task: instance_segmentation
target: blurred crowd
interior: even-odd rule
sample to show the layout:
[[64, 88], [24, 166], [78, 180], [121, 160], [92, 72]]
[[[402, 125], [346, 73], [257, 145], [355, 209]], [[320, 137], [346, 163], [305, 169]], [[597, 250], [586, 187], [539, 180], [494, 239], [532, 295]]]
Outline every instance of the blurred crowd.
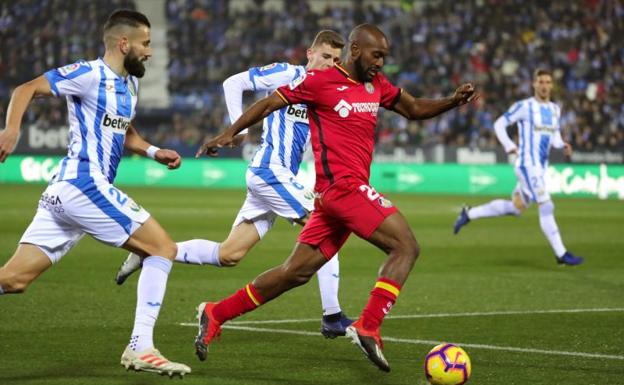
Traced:
[[[262, 0], [255, 0], [256, 6], [236, 11], [226, 0], [166, 0], [167, 44], [169, 52], [168, 85], [172, 103], [170, 119], [147, 132], [156, 143], [177, 147], [194, 146], [202, 135], [219, 132], [229, 121], [223, 101], [221, 83], [228, 76], [255, 66], [281, 61], [303, 64], [307, 47], [320, 29], [334, 29], [346, 37], [353, 26], [365, 22], [377, 24], [388, 34], [392, 52], [383, 69], [390, 79], [416, 96], [433, 98], [449, 95], [461, 82], [474, 82], [481, 94], [481, 101], [424, 122], [409, 122], [393, 113], [381, 113], [378, 129], [378, 149], [389, 151], [397, 147], [427, 146], [439, 144], [488, 149], [498, 146], [492, 127], [494, 120], [516, 101], [532, 95], [531, 78], [534, 68], [545, 68], [553, 71], [555, 84], [554, 100], [562, 106], [564, 137], [578, 149], [622, 151], [624, 147], [624, 45], [618, 36], [624, 36], [624, 0], [585, 0], [538, 2], [521, 0], [409, 1], [370, 4], [359, 1], [327, 2], [321, 11], [314, 11], [309, 1], [296, 0], [284, 1], [284, 9], [263, 11]], [[94, 58], [100, 54], [100, 30], [92, 26], [101, 24], [111, 10], [120, 6], [133, 6], [131, 1], [86, 2], [75, 0], [23, 0], [18, 2], [3, 2], [0, 9], [0, 112], [3, 120], [10, 88], [45, 70], [83, 57]], [[64, 109], [37, 107], [29, 111], [29, 119], [55, 123], [65, 118]]]

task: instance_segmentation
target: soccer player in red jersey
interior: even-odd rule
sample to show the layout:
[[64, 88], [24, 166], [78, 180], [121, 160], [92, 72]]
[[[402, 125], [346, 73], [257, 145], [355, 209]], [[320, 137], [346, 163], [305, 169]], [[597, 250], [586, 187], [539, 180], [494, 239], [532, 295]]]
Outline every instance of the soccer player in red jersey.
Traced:
[[393, 305], [419, 254], [419, 246], [406, 220], [393, 204], [368, 184], [374, 146], [374, 134], [379, 106], [393, 110], [409, 119], [428, 119], [475, 99], [474, 87], [470, 84], [461, 85], [452, 96], [437, 100], [416, 98], [391, 84], [381, 72], [385, 58], [389, 53], [389, 43], [381, 30], [371, 24], [363, 24], [354, 28], [349, 37], [349, 50], [344, 64], [322, 71], [311, 71], [289, 85], [278, 88], [274, 93], [251, 106], [239, 119], [222, 134], [204, 143], [198, 151], [198, 156], [204, 153], [215, 156], [219, 147], [231, 145], [234, 136], [243, 129], [259, 121], [273, 111], [290, 104], [302, 103], [307, 105], [316, 169], [316, 193], [315, 210], [302, 231], [293, 252], [283, 264], [264, 273], [231, 296], [217, 303], [202, 303], [199, 307], [200, 330], [195, 342], [196, 352], [201, 361], [206, 359], [209, 342], [220, 333], [222, 324], [251, 310], [293, 288], [306, 283], [321, 266], [339, 250], [352, 232], [384, 251], [388, 256], [380, 270], [367, 304], [356, 322], [347, 329], [347, 334], [379, 369], [389, 372], [390, 368], [382, 352], [383, 346], [379, 330], [383, 319]]

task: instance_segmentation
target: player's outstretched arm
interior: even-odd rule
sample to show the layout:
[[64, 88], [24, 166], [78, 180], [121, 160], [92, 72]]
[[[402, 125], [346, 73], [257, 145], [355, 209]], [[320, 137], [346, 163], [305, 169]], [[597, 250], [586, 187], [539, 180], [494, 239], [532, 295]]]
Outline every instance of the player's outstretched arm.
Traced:
[[214, 138], [206, 139], [196, 153], [196, 158], [204, 154], [211, 156], [217, 156], [218, 148], [227, 146], [232, 148], [235, 144], [234, 139], [237, 134], [244, 129], [249, 127], [259, 122], [273, 112], [287, 105], [286, 101], [274, 93], [255, 103], [241, 115], [239, 119], [222, 133]]
[[436, 99], [416, 98], [408, 92], [403, 90], [398, 102], [394, 105], [394, 110], [403, 116], [411, 120], [420, 120], [432, 118], [451, 109], [465, 104], [478, 98], [473, 85], [468, 83], [458, 87], [453, 95], [442, 99]]
[[13, 152], [18, 140], [23, 116], [29, 104], [34, 97], [53, 96], [50, 85], [47, 79], [42, 75], [28, 82], [22, 84], [13, 91], [7, 111], [6, 120], [6, 127], [0, 134], [0, 162], [4, 162], [7, 157]]
[[124, 146], [125, 148], [134, 153], [152, 158], [158, 162], [165, 165], [170, 169], [176, 169], [180, 167], [181, 163], [181, 157], [176, 151], [168, 149], [161, 149], [152, 145], [143, 139], [134, 126], [130, 124], [127, 131]]

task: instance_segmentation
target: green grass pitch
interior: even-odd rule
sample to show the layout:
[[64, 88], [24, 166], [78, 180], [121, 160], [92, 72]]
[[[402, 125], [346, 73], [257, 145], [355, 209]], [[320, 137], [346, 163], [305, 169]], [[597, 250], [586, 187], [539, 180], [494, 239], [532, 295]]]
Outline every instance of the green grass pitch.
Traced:
[[[458, 342], [472, 358], [473, 374], [469, 384], [623, 384], [624, 376], [624, 202], [555, 198], [556, 215], [564, 241], [570, 250], [586, 257], [586, 264], [575, 268], [559, 267], [539, 227], [536, 208], [532, 208], [521, 218], [486, 219], [469, 224], [458, 236], [452, 236], [452, 226], [462, 202], [473, 205], [487, 201], [488, 197], [388, 195], [407, 217], [422, 247], [422, 254], [381, 332], [392, 373], [379, 372], [347, 339], [326, 340], [318, 333], [321, 310], [316, 279], [237, 320], [242, 322], [224, 330], [220, 341], [212, 345], [207, 362], [198, 362], [193, 350], [195, 306], [203, 300], [218, 300], [250, 281], [259, 273], [282, 262], [290, 252], [299, 230], [281, 221], [236, 269], [175, 265], [170, 276], [166, 297], [155, 331], [155, 343], [168, 358], [189, 364], [194, 372], [184, 378], [184, 384], [424, 384], [423, 361], [428, 350], [438, 341]], [[26, 384], [161, 384], [181, 381], [148, 373], [125, 372], [118, 361], [131, 333], [135, 305], [136, 275], [119, 287], [112, 280], [126, 253], [86, 238], [59, 263], [40, 277], [25, 294], [0, 296], [0, 385]], [[190, 189], [121, 188], [154, 215], [177, 241], [195, 238], [223, 240], [244, 198], [244, 192]], [[374, 282], [384, 254], [353, 236], [341, 252], [341, 306], [350, 316], [357, 317]], [[44, 186], [0, 185], [0, 265], [7, 261], [35, 211], [37, 200]], [[296, 320], [289, 323], [257, 323], [264, 320]]]

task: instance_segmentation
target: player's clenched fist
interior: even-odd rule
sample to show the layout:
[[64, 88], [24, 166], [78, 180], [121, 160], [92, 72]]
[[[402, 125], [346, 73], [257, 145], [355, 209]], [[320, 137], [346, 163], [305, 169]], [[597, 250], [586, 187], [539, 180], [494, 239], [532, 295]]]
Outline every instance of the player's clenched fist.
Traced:
[[155, 154], [154, 159], [158, 162], [165, 165], [170, 169], [176, 169], [180, 167], [181, 163], [181, 157], [176, 151], [168, 149], [159, 149]]
[[454, 93], [453, 98], [456, 102], [458, 106], [464, 105], [465, 104], [478, 98], [479, 96], [475, 91], [474, 86], [470, 83], [465, 83], [458, 87]]

